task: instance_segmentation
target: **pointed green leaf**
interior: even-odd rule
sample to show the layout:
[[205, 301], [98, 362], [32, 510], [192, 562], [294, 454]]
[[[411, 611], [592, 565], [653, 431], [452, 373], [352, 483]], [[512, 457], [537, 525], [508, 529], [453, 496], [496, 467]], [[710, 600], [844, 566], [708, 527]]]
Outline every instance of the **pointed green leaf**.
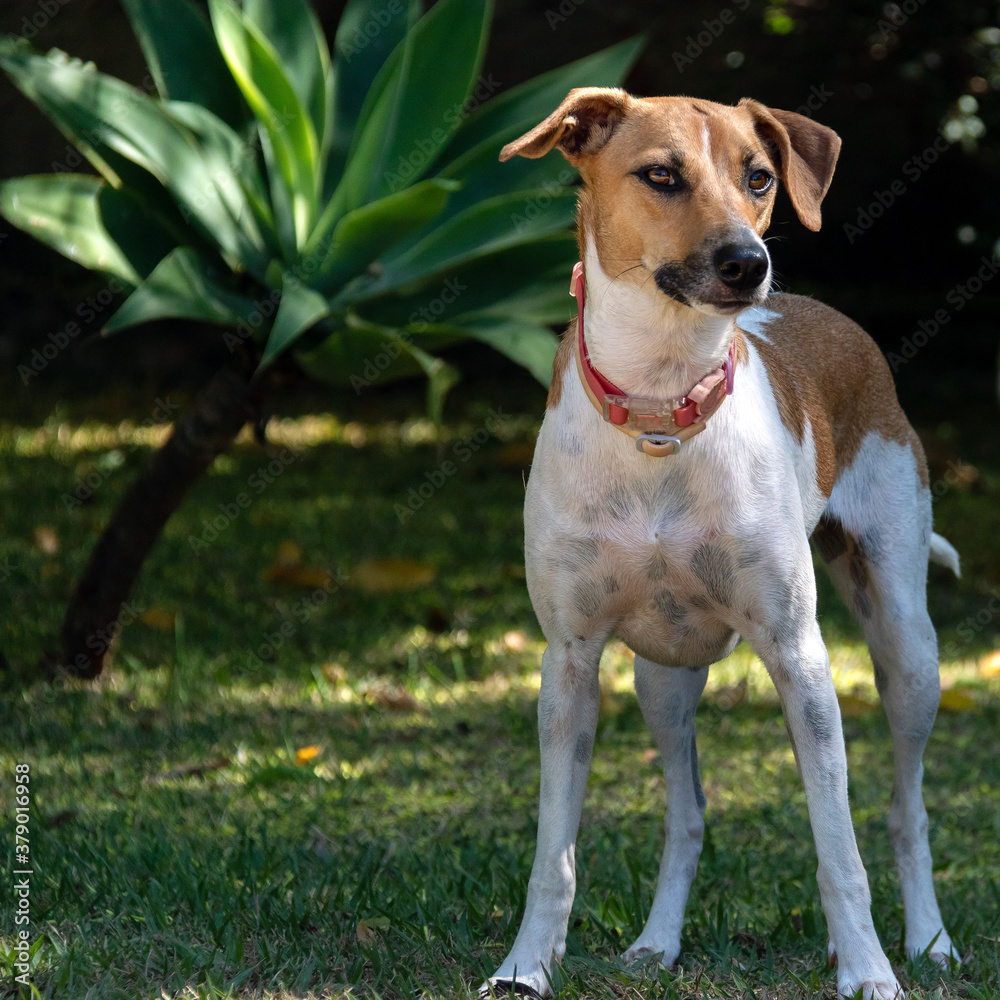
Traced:
[[568, 295], [571, 270], [579, 255], [575, 236], [566, 230], [556, 234], [478, 257], [448, 270], [446, 276], [435, 275], [400, 290], [361, 302], [357, 307], [371, 322], [401, 328], [415, 322], [463, 325], [485, 317], [521, 318], [537, 324], [567, 323], [575, 312], [575, 300]]
[[307, 110], [321, 149], [328, 141], [333, 110], [332, 101], [328, 101], [328, 83], [332, 83], [332, 70], [329, 50], [320, 24], [308, 0], [244, 0], [243, 7], [245, 16], [254, 23], [273, 47], [286, 74], [301, 103]]
[[482, 201], [444, 223], [398, 257], [385, 259], [381, 276], [366, 289], [366, 294], [373, 295], [462, 264], [476, 257], [553, 233], [572, 224], [575, 214], [577, 196], [573, 188], [553, 192], [542, 189], [515, 192]]
[[490, 138], [498, 142], [497, 152], [507, 142], [529, 130], [550, 114], [573, 88], [585, 86], [620, 86], [645, 44], [645, 36], [638, 36], [531, 79], [494, 97], [467, 118], [442, 156], [450, 161]]
[[424, 373], [427, 364], [421, 364], [410, 349], [417, 340], [424, 362], [430, 356], [427, 352], [443, 350], [467, 338], [467, 334], [451, 327], [422, 325], [406, 327], [396, 327], [369, 322], [355, 314], [347, 314], [345, 325], [334, 330], [315, 346], [296, 350], [296, 359], [307, 373], [326, 384], [343, 387], [349, 386], [358, 393], [375, 384], [383, 385], [399, 379], [413, 377]]
[[299, 337], [321, 319], [329, 315], [331, 311], [327, 299], [292, 276], [287, 276], [282, 288], [281, 299], [259, 368], [264, 368]]
[[342, 184], [333, 197], [336, 204], [345, 212], [409, 185], [426, 172], [460, 123], [463, 103], [474, 86], [482, 62], [492, 8], [491, 0], [439, 0], [397, 47], [376, 78], [361, 113]]
[[321, 241], [313, 252], [319, 252], [326, 245], [322, 266], [310, 282], [313, 286], [333, 293], [349, 278], [360, 273], [385, 250], [425, 225], [438, 215], [449, 197], [460, 185], [453, 181], [432, 179], [368, 204], [344, 216], [337, 225], [328, 241]]
[[300, 366], [312, 377], [328, 385], [340, 387], [349, 386], [359, 393], [373, 384], [385, 385], [401, 378], [413, 377], [422, 374], [422, 368], [404, 348], [400, 331], [366, 324], [363, 329], [347, 326], [335, 330], [320, 343], [308, 350], [296, 350], [295, 357]]
[[547, 387], [551, 380], [553, 363], [559, 340], [548, 328], [516, 320], [504, 322], [484, 323], [464, 327], [472, 337], [488, 345], [525, 368], [543, 385]]
[[256, 144], [245, 140], [212, 112], [198, 104], [170, 100], [164, 107], [172, 117], [178, 120], [195, 134], [202, 154], [209, 168], [216, 177], [234, 177], [238, 182], [219, 185], [219, 192], [234, 218], [251, 236], [255, 244], [266, 245], [271, 250], [277, 250], [275, 226], [265, 179], [259, 165]]
[[113, 333], [128, 327], [163, 318], [184, 318], [235, 326], [252, 313], [256, 304], [253, 300], [232, 290], [222, 283], [224, 276], [216, 274], [208, 263], [189, 247], [179, 247], [166, 256], [120, 307], [105, 326], [104, 333]]
[[89, 175], [59, 174], [29, 176], [7, 180], [0, 185], [0, 214], [10, 222], [77, 263], [87, 268], [113, 274], [132, 286], [139, 285], [142, 276], [104, 227], [98, 197], [106, 185], [100, 179]]
[[304, 246], [315, 217], [318, 191], [319, 153], [317, 136], [307, 112], [285, 73], [275, 50], [253, 22], [248, 20], [231, 0], [209, 0], [209, 8], [216, 36], [228, 65], [250, 107], [266, 129], [272, 147], [275, 163], [292, 202], [297, 248]]
[[461, 380], [457, 370], [439, 357], [434, 357], [410, 344], [408, 349], [421, 366], [428, 380], [427, 391], [427, 403], [428, 413], [434, 424], [440, 426], [443, 419], [443, 410], [445, 398], [449, 390]]
[[[574, 184], [578, 176], [577, 172], [562, 156], [549, 156], [531, 159], [518, 156], [502, 164], [498, 159], [499, 151], [507, 140], [493, 137], [484, 141], [459, 157], [437, 175], [460, 181], [462, 189], [448, 202], [440, 222], [481, 200], [484, 191], [494, 196], [513, 191], [545, 187], [554, 190]], [[517, 136], [510, 134], [511, 139]]]
[[325, 199], [330, 197], [340, 180], [363, 104], [381, 67], [405, 36], [408, 26], [416, 24], [422, 13], [421, 0], [349, 0], [338, 24], [334, 46], [334, 129], [323, 189]]
[[239, 190], [239, 180], [227, 166], [206, 160], [193, 133], [145, 93], [57, 51], [41, 57], [25, 45], [0, 37], [0, 65], [29, 98], [43, 108], [99, 168], [115, 187], [122, 181], [108, 166], [102, 154], [105, 148], [148, 171], [173, 196], [186, 218], [198, 224], [198, 237], [212, 242], [230, 257], [230, 263], [259, 274], [267, 264], [262, 246], [239, 223], [221, 192]]
[[208, 21], [191, 0], [123, 0], [123, 4], [161, 97], [172, 100], [199, 103], [239, 132], [250, 122], [249, 110], [220, 52]]

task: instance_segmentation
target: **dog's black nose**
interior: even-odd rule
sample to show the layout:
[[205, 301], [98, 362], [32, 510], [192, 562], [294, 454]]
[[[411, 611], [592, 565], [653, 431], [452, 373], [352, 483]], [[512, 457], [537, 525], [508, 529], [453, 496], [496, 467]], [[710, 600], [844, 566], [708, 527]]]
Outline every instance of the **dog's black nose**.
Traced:
[[758, 287], [766, 277], [768, 269], [768, 258], [764, 249], [757, 244], [747, 243], [745, 244], [729, 244], [719, 248], [715, 254], [714, 261], [718, 275], [724, 284], [737, 291], [749, 290]]

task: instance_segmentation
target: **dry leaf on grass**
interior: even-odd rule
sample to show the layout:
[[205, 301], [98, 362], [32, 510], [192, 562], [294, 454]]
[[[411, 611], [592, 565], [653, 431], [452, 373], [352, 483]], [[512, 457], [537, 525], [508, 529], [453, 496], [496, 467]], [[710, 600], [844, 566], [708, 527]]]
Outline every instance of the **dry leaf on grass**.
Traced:
[[175, 626], [176, 618], [176, 612], [157, 605], [153, 605], [140, 614], [138, 619], [141, 623], [150, 627], [168, 631], [173, 631]]
[[346, 683], [348, 676], [346, 669], [341, 664], [334, 662], [327, 662], [321, 667], [321, 671], [326, 680], [334, 686]]
[[59, 552], [60, 545], [59, 538], [56, 532], [51, 526], [41, 525], [35, 528], [33, 539], [35, 546], [47, 555], [54, 555]]
[[369, 593], [386, 593], [417, 588], [432, 582], [435, 576], [434, 569], [428, 565], [407, 559], [385, 558], [377, 558], [364, 561], [357, 566], [351, 576], [351, 583], [360, 589]]
[[367, 945], [373, 944], [377, 937], [377, 931], [383, 931], [387, 929], [392, 925], [387, 917], [373, 917], [366, 919], [359, 919], [356, 930], [356, 937], [360, 944]]
[[295, 540], [284, 539], [279, 543], [275, 554], [274, 563], [277, 565], [293, 566], [302, 564], [303, 555], [301, 547]]
[[189, 777], [202, 777], [206, 774], [226, 768], [231, 763], [227, 757], [220, 757], [211, 762], [187, 765], [172, 769], [160, 775], [155, 775], [148, 779], [150, 784], [157, 784]]
[[963, 712], [975, 710], [978, 706], [977, 701], [963, 691], [952, 688], [948, 690], [943, 691], [941, 695], [940, 708], [952, 712]]
[[379, 707], [399, 712], [422, 711], [422, 706], [410, 693], [401, 688], [381, 684], [372, 686], [366, 693], [366, 698], [370, 703]]
[[838, 700], [842, 716], [859, 718], [868, 716], [878, 712], [880, 708], [878, 704], [853, 694], [838, 694]]
[[322, 588], [328, 585], [332, 575], [326, 568], [302, 565], [303, 553], [300, 545], [292, 540], [283, 540], [278, 545], [274, 560], [271, 565], [262, 571], [261, 577], [265, 582], [279, 583], [312, 588]]
[[715, 695], [715, 701], [717, 706], [724, 711], [728, 711], [743, 703], [746, 699], [748, 686], [748, 681], [744, 677], [741, 681], [734, 685], [723, 687], [718, 690]]
[[320, 747], [315, 745], [310, 745], [296, 750], [295, 761], [296, 765], [303, 765], [313, 760], [320, 755], [322, 751]]
[[529, 469], [532, 463], [534, 452], [534, 443], [526, 442], [516, 442], [503, 446], [495, 457], [496, 464], [501, 468], [512, 471], [519, 472], [523, 469]]

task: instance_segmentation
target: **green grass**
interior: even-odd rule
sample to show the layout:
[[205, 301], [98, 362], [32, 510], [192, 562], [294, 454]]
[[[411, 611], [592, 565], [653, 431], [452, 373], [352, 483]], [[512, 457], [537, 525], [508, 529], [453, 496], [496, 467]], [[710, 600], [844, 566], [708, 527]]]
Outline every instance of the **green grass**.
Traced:
[[[524, 588], [521, 549], [522, 455], [535, 430], [535, 415], [506, 418], [404, 525], [393, 508], [484, 424], [489, 405], [466, 403], [439, 436], [425, 421], [390, 419], [420, 406], [416, 392], [383, 417], [370, 404], [354, 424], [318, 416], [272, 425], [272, 440], [295, 447], [298, 457], [202, 552], [188, 542], [271, 458], [248, 441], [220, 460], [173, 520], [147, 566], [132, 603], [145, 616], [124, 628], [110, 667], [98, 682], [32, 683], [31, 666], [54, 641], [66, 597], [98, 530], [149, 449], [115, 411], [88, 422], [61, 410], [39, 424], [0, 423], [0, 481], [5, 499], [0, 564], [5, 675], [1, 737], [4, 858], [13, 854], [9, 777], [17, 761], [31, 765], [31, 813], [33, 982], [43, 997], [77, 998], [466, 996], [502, 959], [518, 927], [534, 847], [538, 765], [534, 714], [541, 640]], [[626, 969], [614, 958], [638, 933], [650, 904], [662, 841], [663, 781], [631, 687], [627, 651], [613, 644], [605, 656], [601, 721], [577, 853], [579, 882], [566, 960], [556, 975], [561, 997], [834, 997], [805, 803], [774, 693], [761, 666], [743, 649], [714, 669], [697, 720], [708, 810], [705, 848], [689, 906], [680, 969]], [[925, 427], [935, 477], [958, 457], [974, 470], [942, 491], [936, 523], [967, 557], [961, 583], [934, 568], [930, 604], [948, 655], [941, 670], [957, 711], [942, 712], [927, 750], [925, 786], [938, 891], [947, 924], [968, 962], [954, 974], [902, 958], [902, 915], [886, 827], [892, 755], [858, 631], [820, 578], [823, 623], [844, 705], [854, 820], [872, 886], [876, 926], [901, 979], [917, 998], [1000, 997], [1000, 680], [986, 669], [1000, 620], [977, 620], [997, 583], [1000, 465], [993, 441]], [[406, 556], [435, 571], [433, 583], [378, 595], [359, 588], [355, 570], [369, 559]], [[284, 542], [298, 545], [304, 565], [332, 573], [326, 590], [264, 579]], [[69, 510], [62, 499], [87, 475], [100, 480], [92, 500]], [[9, 971], [14, 927], [5, 916], [0, 936]], [[311, 745], [320, 755], [298, 765], [295, 752]], [[540, 413], [536, 390], [522, 407]], [[18, 996], [7, 975], [0, 996]]]

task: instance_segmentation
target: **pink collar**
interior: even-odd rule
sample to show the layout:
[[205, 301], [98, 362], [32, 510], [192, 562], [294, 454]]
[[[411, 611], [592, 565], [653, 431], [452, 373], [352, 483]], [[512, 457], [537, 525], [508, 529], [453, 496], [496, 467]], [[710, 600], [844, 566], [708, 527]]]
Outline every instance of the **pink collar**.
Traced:
[[[735, 337], [723, 365], [707, 375], [684, 396], [665, 399], [631, 396], [623, 391], [596, 369], [591, 360], [586, 345], [584, 331], [585, 282], [583, 262], [578, 262], [573, 269], [570, 292], [578, 300], [578, 322], [577, 351], [581, 376], [588, 395], [607, 421], [636, 437], [639, 450], [653, 455], [670, 454], [679, 449], [681, 442], [704, 428], [704, 421], [718, 409], [725, 397], [733, 393], [734, 373]], [[666, 451], [639, 446], [650, 438], [662, 438], [676, 441], [676, 447]], [[676, 434], [686, 428], [692, 429], [678, 440]]]

